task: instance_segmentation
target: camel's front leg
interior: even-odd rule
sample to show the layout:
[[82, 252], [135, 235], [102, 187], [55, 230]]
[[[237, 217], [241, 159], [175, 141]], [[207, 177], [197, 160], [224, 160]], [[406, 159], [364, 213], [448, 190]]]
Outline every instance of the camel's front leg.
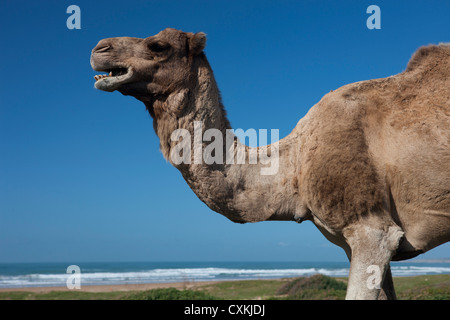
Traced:
[[359, 224], [351, 227], [346, 233], [346, 238], [351, 250], [351, 262], [346, 299], [357, 299], [374, 300], [378, 299], [386, 274], [389, 269], [389, 264], [391, 259], [397, 248], [403, 233], [399, 227], [394, 225], [383, 227], [374, 226], [369, 224]]

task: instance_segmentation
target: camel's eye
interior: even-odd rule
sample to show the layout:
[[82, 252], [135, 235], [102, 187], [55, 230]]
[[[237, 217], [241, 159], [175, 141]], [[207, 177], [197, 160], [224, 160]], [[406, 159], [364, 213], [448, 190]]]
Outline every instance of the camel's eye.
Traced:
[[165, 51], [170, 48], [169, 44], [160, 42], [153, 42], [148, 45], [149, 49], [153, 52], [160, 53]]

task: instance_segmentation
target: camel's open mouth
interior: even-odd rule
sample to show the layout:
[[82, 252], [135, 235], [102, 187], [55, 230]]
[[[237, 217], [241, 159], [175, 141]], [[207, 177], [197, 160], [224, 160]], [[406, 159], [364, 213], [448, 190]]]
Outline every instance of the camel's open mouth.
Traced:
[[95, 75], [94, 78], [96, 80], [95, 84], [95, 88], [106, 91], [113, 91], [117, 89], [121, 85], [130, 82], [133, 74], [131, 68], [111, 68], [113, 69], [96, 70], [99, 71], [103, 71], [108, 73], [106, 74]]

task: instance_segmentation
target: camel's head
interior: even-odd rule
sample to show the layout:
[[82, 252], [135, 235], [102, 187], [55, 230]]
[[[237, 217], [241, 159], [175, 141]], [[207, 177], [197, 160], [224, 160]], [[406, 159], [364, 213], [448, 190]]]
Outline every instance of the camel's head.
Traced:
[[96, 76], [95, 88], [110, 92], [117, 90], [123, 94], [133, 96], [145, 102], [159, 96], [166, 96], [175, 91], [186, 86], [190, 79], [192, 62], [196, 57], [202, 54], [206, 41], [206, 35], [202, 32], [194, 34], [168, 28], [153, 36], [144, 39], [127, 37], [109, 38], [101, 40], [92, 51], [91, 58], [92, 68], [97, 71], [106, 72], [106, 74]]

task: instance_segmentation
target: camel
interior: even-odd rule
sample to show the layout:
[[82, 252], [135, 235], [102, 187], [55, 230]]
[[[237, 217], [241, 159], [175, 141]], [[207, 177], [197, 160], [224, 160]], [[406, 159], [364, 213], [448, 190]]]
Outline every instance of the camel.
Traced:
[[[169, 28], [145, 39], [129, 37], [108, 38], [100, 41], [92, 51], [90, 64], [94, 70], [107, 73], [95, 76], [95, 88], [110, 92], [117, 90], [124, 95], [130, 95], [143, 102], [152, 118], [154, 129], [160, 141], [160, 149], [164, 157], [179, 170], [189, 186], [208, 207], [237, 223], [265, 221], [311, 221], [329, 241], [343, 248], [350, 262], [346, 299], [396, 299], [389, 262], [412, 258], [450, 240], [450, 44], [426, 45], [415, 52], [403, 72], [393, 76], [349, 84], [328, 93], [301, 119], [290, 134], [273, 144], [257, 147], [244, 146], [246, 158], [251, 152], [264, 150], [278, 153], [278, 171], [274, 174], [260, 174], [267, 163], [228, 163], [222, 160], [211, 163], [188, 161], [174, 163], [171, 154], [182, 140], [189, 148], [194, 142], [186, 138], [174, 139], [173, 132], [180, 129], [194, 137], [195, 124], [201, 124], [201, 130], [214, 129], [225, 136], [231, 129], [212, 70], [204, 52], [206, 41], [205, 32], [191, 33]], [[213, 142], [201, 140], [200, 147], [205, 149]], [[234, 147], [243, 145], [238, 139], [232, 137]], [[230, 152], [229, 145], [222, 144], [224, 153]]]

